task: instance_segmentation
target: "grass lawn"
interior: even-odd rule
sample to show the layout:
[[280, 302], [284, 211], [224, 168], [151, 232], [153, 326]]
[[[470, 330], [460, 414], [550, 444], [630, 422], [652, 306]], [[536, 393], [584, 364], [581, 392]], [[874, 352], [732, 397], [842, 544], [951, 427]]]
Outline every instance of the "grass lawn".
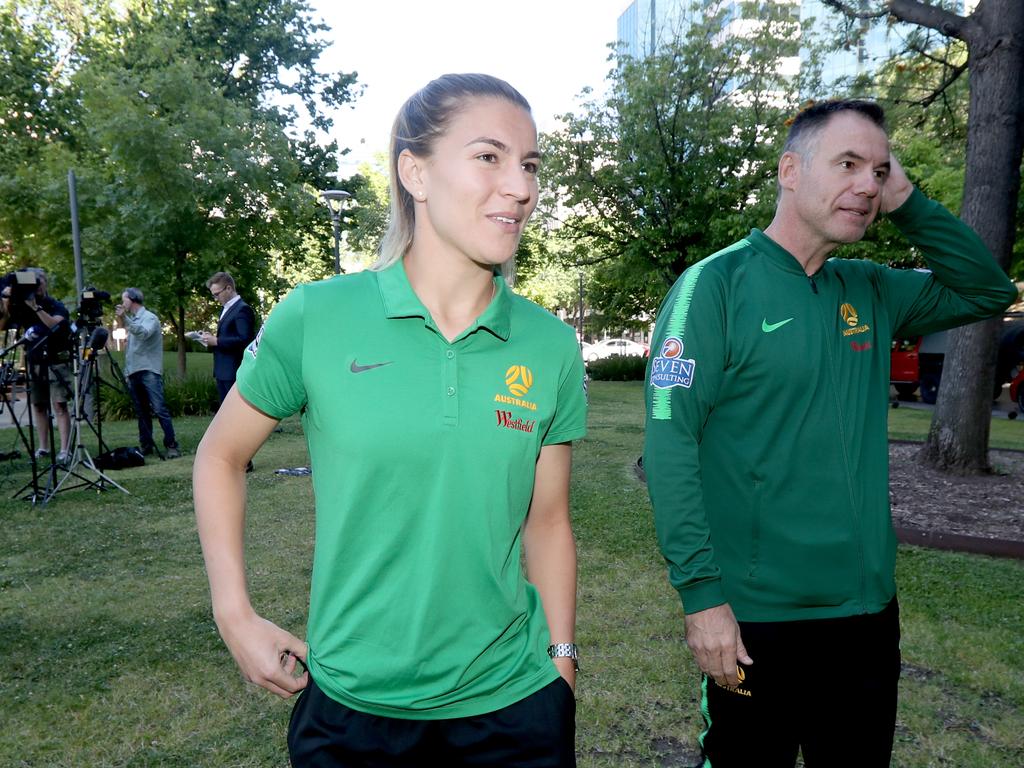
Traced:
[[[902, 407], [889, 410], [889, 435], [891, 439], [922, 441], [927, 437], [933, 412]], [[997, 418], [990, 421], [990, 448], [1024, 450], [1024, 420], [1018, 419], [1013, 420]]]
[[[291, 705], [242, 682], [213, 625], [190, 501], [191, 457], [112, 474], [132, 493], [71, 491], [38, 508], [9, 497], [25, 480], [24, 466], [0, 465], [0, 632], [9, 654], [0, 671], [0, 766], [93, 767], [114, 766], [287, 766], [284, 736]], [[642, 411], [639, 384], [592, 383], [590, 433], [575, 452], [573, 511], [580, 552], [579, 640], [583, 656], [579, 686], [578, 745], [581, 766], [676, 766], [693, 764], [699, 727], [697, 673], [682, 638], [681, 610], [657, 553], [646, 492], [631, 473], [642, 442]], [[1020, 767], [1024, 762], [1024, 569], [1016, 562], [901, 547], [898, 563], [905, 663], [893, 766]], [[299, 634], [303, 633], [313, 531], [310, 479], [275, 476], [272, 469], [308, 463], [298, 422], [290, 418], [256, 457], [257, 471], [249, 477], [249, 566], [253, 600], [262, 614]], [[184, 450], [192, 452], [208, 420], [190, 417], [174, 421]], [[113, 446], [136, 443], [133, 423], [104, 424], [104, 435]], [[10, 437], [0, 433], [0, 449]]]

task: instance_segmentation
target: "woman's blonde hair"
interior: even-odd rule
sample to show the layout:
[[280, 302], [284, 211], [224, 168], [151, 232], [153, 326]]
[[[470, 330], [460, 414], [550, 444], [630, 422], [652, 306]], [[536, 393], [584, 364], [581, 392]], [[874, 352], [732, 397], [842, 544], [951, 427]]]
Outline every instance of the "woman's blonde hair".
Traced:
[[[452, 118], [470, 99], [501, 98], [530, 112], [530, 105], [518, 91], [501, 79], [482, 74], [446, 74], [432, 81], [405, 102], [394, 121], [390, 139], [389, 158], [390, 211], [388, 227], [381, 242], [378, 258], [370, 269], [381, 270], [387, 268], [403, 257], [412, 244], [415, 220], [414, 199], [401, 183], [398, 172], [398, 158], [406, 148], [419, 159], [431, 156], [436, 141], [443, 136]], [[502, 272], [510, 281], [514, 269], [514, 256], [502, 265]]]

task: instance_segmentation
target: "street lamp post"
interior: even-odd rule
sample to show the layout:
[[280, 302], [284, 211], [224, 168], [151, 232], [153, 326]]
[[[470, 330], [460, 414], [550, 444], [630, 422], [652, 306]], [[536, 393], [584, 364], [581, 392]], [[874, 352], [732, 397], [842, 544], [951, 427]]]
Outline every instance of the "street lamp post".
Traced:
[[330, 211], [332, 219], [334, 239], [334, 274], [341, 274], [340, 253], [340, 228], [342, 207], [345, 200], [351, 197], [349, 193], [343, 190], [325, 190], [320, 193]]
[[577, 312], [579, 340], [582, 344], [584, 340], [584, 273], [581, 265], [577, 265], [578, 269], [578, 314]]

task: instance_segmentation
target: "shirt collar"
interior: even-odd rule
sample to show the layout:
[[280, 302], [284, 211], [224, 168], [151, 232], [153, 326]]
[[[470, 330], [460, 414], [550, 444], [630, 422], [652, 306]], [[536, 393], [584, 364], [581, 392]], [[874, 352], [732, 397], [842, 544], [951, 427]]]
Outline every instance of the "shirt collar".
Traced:
[[240, 300], [241, 297], [237, 294], [223, 305], [221, 315], [221, 319], [231, 307]]
[[[399, 260], [394, 264], [376, 273], [378, 285], [382, 297], [386, 318], [393, 319], [416, 317], [422, 318], [426, 326], [437, 330], [429, 313], [411, 287], [404, 266], [404, 260]], [[501, 276], [494, 276], [495, 295], [485, 310], [458, 338], [463, 338], [474, 332], [479, 328], [483, 328], [502, 340], [506, 342], [510, 335], [511, 291]]]

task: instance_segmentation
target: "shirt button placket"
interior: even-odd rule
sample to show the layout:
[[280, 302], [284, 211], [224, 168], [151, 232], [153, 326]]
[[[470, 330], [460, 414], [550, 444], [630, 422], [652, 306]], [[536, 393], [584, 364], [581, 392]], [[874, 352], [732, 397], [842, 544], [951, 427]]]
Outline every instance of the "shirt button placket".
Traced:
[[444, 352], [444, 399], [443, 412], [445, 424], [455, 426], [458, 422], [458, 379], [457, 354], [455, 350], [449, 347]]

